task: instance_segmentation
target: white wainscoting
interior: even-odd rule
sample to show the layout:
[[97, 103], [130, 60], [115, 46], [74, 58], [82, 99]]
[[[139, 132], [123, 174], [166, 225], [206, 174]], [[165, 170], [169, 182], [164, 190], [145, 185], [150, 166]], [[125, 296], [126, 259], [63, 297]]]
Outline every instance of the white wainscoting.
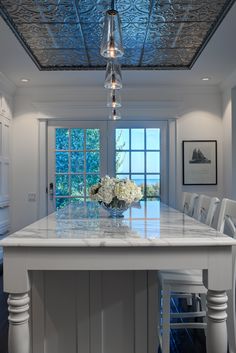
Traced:
[[152, 294], [156, 283], [156, 271], [49, 271], [41, 272], [35, 270], [32, 274], [32, 353], [122, 353], [143, 353], [154, 352], [157, 346], [156, 335], [156, 323], [153, 317], [155, 298]]

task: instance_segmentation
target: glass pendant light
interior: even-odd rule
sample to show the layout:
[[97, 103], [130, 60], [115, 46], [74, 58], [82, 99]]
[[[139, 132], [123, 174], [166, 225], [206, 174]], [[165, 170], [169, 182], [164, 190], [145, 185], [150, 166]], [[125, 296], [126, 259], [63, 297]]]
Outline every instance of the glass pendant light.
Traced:
[[114, 90], [123, 88], [122, 87], [122, 80], [121, 73], [120, 64], [117, 63], [113, 61], [108, 61], [106, 69], [106, 72], [104, 86], [105, 88]]
[[121, 25], [119, 16], [118, 11], [117, 11], [113, 9], [106, 11], [104, 26], [102, 35], [102, 39], [100, 49], [100, 53], [103, 57], [112, 59], [120, 57], [122, 57], [124, 53], [122, 42]]
[[115, 108], [120, 107], [122, 106], [121, 102], [121, 98], [120, 95], [119, 90], [108, 90], [107, 99], [107, 107]]
[[119, 110], [115, 109], [112, 109], [110, 114], [109, 117], [110, 120], [119, 120], [121, 119], [121, 115]]

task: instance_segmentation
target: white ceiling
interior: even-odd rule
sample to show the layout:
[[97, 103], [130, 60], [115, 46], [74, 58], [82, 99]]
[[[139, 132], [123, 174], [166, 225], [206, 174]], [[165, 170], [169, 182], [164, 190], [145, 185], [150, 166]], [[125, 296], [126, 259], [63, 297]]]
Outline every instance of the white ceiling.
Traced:
[[[151, 71], [123, 71], [123, 83], [126, 87], [146, 85], [218, 85], [232, 73], [236, 68], [236, 47], [235, 43], [236, 23], [236, 3], [235, 3], [221, 24], [196, 62], [191, 70]], [[20, 78], [26, 77], [31, 81], [26, 86], [33, 85], [63, 85], [100, 86], [104, 83], [104, 71], [56, 71], [52, 72], [44, 71], [39, 71], [14, 35], [0, 17], [0, 71], [17, 86], [26, 85], [21, 83]], [[204, 82], [200, 79], [205, 76], [211, 77], [210, 81]]]

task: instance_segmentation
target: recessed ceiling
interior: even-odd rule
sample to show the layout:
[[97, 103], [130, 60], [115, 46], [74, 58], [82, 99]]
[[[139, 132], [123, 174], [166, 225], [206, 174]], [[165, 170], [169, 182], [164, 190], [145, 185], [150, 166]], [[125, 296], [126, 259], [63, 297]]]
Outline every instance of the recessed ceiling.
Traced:
[[[227, 12], [235, 1], [227, 0], [117, 0], [114, 5], [121, 15], [124, 48], [125, 54], [121, 61], [123, 68], [132, 69], [190, 69]], [[101, 0], [36, 0], [1, 0], [0, 11], [3, 17], [40, 70], [79, 70], [104, 68], [106, 61], [100, 56], [99, 49], [101, 37], [102, 24], [106, 10], [110, 8], [111, 1]]]

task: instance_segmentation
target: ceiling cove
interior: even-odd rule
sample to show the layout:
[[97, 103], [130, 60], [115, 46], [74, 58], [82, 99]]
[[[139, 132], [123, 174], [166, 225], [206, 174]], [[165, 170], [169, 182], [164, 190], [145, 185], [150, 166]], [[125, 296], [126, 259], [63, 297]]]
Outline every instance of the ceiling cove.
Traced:
[[[119, 12], [121, 18], [123, 38], [123, 43], [125, 54], [121, 60], [122, 68], [127, 69], [143, 70], [148, 69], [166, 70], [175, 69], [191, 69], [203, 49], [233, 4], [236, 0], [116, 0], [115, 7]], [[0, 14], [12, 30], [36, 65], [40, 70], [83, 70], [104, 69], [106, 62], [99, 52], [105, 11], [111, 7], [111, 1], [101, 0], [0, 0]]]

